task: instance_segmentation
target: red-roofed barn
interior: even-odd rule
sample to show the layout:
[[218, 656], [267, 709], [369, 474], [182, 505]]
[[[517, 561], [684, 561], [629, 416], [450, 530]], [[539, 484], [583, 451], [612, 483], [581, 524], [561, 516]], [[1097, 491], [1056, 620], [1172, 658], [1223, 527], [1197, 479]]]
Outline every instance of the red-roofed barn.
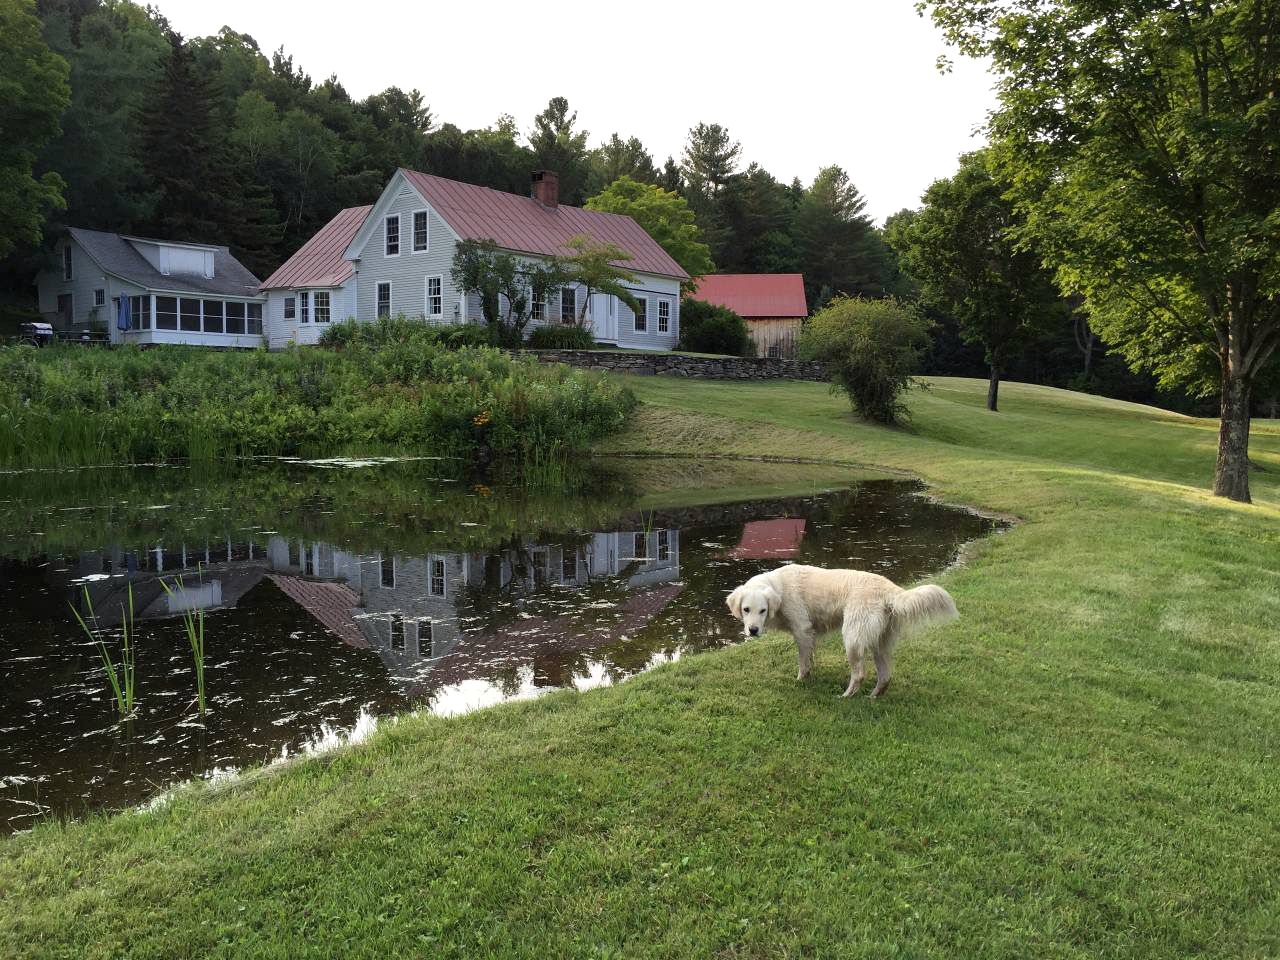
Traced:
[[712, 274], [700, 278], [692, 295], [697, 299], [730, 309], [745, 319], [760, 356], [779, 356], [789, 358], [794, 356], [796, 340], [808, 311], [802, 275], [797, 273], [783, 274]]

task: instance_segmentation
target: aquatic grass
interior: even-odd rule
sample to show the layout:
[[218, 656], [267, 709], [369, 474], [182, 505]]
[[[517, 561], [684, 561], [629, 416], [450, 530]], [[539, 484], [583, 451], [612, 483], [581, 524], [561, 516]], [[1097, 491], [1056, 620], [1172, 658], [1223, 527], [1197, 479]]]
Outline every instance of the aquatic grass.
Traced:
[[135, 701], [136, 661], [136, 637], [134, 629], [134, 606], [132, 584], [127, 586], [127, 608], [122, 604], [122, 628], [121, 659], [118, 667], [107, 644], [95, 613], [87, 585], [83, 587], [84, 604], [92, 627], [72, 604], [71, 609], [85, 634], [95, 643], [119, 713], [123, 718], [133, 714]]
[[[196, 701], [199, 715], [203, 717], [206, 712], [205, 683], [205, 614], [203, 608], [195, 612], [188, 606], [181, 612], [185, 634], [191, 651], [196, 683]], [[161, 579], [160, 583], [167, 596], [172, 599], [179, 596], [185, 598], [185, 586], [175, 578], [172, 586]], [[202, 577], [202, 565], [198, 565], [198, 575]]]

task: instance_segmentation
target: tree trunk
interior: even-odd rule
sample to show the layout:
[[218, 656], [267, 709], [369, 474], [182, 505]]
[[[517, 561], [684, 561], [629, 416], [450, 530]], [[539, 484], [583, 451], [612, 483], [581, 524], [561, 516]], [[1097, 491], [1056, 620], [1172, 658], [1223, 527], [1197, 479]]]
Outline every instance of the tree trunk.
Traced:
[[994, 412], [998, 412], [998, 395], [1000, 379], [1000, 370], [998, 362], [993, 360], [991, 364], [989, 386], [987, 398], [987, 410]]
[[1239, 502], [1250, 503], [1248, 446], [1250, 426], [1250, 385], [1246, 379], [1231, 372], [1224, 360], [1221, 396], [1219, 446], [1214, 480], [1213, 493]]

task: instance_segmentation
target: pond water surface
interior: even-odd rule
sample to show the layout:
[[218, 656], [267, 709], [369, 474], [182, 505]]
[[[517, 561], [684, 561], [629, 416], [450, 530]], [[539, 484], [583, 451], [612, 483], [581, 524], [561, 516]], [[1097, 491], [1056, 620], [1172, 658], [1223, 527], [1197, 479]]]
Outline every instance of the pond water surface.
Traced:
[[[787, 465], [639, 461], [613, 464], [576, 494], [491, 487], [446, 477], [443, 463], [416, 461], [347, 466], [260, 460], [219, 475], [170, 466], [0, 475], [0, 831], [23, 830], [39, 818], [138, 804], [175, 782], [266, 761], [300, 749], [326, 730], [350, 728], [362, 714], [384, 715], [417, 708], [448, 715], [548, 690], [606, 685], [682, 655], [740, 641], [740, 630], [724, 608], [723, 596], [743, 579], [788, 561], [868, 569], [905, 582], [947, 566], [962, 544], [990, 530], [990, 521], [925, 500], [917, 483]], [[95, 616], [107, 649], [116, 657], [130, 591], [136, 639], [136, 710], [128, 721], [117, 715], [99, 649], [75, 618]], [[181, 615], [183, 607], [204, 610], [207, 713], [198, 715], [192, 655]]]

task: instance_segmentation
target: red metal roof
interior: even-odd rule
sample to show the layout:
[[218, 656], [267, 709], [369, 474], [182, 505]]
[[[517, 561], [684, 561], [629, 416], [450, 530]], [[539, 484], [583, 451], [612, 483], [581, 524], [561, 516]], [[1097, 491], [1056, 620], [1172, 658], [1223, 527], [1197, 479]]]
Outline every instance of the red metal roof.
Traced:
[[571, 237], [584, 234], [599, 242], [611, 242], [630, 253], [632, 258], [619, 264], [623, 269], [688, 280], [688, 275], [647, 232], [629, 217], [563, 205], [547, 208], [531, 198], [409, 170], [401, 169], [407, 179], [462, 239], [489, 240], [507, 250], [544, 255], [563, 255], [572, 252], [565, 244]]
[[806, 317], [808, 313], [802, 273], [784, 274], [712, 274], [699, 278], [696, 288], [691, 295], [697, 299], [728, 308], [745, 318], [763, 318]]
[[336, 215], [269, 277], [261, 285], [260, 289], [272, 289], [314, 286], [340, 286], [352, 275], [352, 263], [345, 259], [344, 253], [372, 207], [367, 205], [344, 209]]
[[729, 553], [733, 559], [777, 559], [795, 557], [804, 538], [806, 521], [802, 518], [785, 518], [760, 521], [748, 521], [744, 526], [740, 544]]

